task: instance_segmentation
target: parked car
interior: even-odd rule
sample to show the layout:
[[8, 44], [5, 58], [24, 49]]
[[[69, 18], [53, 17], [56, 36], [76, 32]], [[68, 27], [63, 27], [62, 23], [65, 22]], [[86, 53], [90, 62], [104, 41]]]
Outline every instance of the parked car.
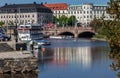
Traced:
[[9, 41], [11, 38], [11, 37], [5, 34], [1, 33], [0, 34], [0, 39], [3, 41], [7, 41], [5, 40]]

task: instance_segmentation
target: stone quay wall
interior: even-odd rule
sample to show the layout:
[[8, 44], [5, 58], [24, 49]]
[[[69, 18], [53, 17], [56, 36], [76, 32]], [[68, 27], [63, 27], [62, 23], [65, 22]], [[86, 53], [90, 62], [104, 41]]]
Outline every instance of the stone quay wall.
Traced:
[[38, 72], [38, 69], [37, 58], [31, 57], [33, 58], [8, 58], [0, 59], [0, 73], [6, 73], [11, 72], [9, 73], [14, 73], [21, 72], [19, 73], [30, 72]]

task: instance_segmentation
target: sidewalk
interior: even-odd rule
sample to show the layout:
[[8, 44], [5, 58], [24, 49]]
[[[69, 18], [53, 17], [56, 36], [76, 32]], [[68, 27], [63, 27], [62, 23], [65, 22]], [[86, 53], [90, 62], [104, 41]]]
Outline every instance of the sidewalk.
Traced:
[[16, 58], [14, 59], [19, 58], [26, 58], [33, 57], [33, 56], [30, 52], [26, 51], [14, 51], [10, 52], [0, 52], [0, 59], [12, 58]]

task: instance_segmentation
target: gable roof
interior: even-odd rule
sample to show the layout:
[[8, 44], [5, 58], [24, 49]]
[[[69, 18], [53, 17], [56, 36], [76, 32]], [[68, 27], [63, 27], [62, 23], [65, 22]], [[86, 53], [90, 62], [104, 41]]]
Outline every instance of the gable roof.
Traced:
[[68, 6], [66, 3], [56, 3], [52, 4], [42, 4], [45, 6], [51, 9], [52, 10], [67, 10]]

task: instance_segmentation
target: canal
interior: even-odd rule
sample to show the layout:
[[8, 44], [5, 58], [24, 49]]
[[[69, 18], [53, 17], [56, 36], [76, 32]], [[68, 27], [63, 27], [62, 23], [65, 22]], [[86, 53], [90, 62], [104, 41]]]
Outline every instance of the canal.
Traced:
[[51, 43], [51, 45], [47, 46], [45, 46], [45, 50], [42, 53], [38, 52], [40, 53], [39, 57], [39, 61], [38, 61], [40, 72], [37, 74], [32, 73], [24, 74], [2, 74], [1, 73], [0, 78], [117, 78], [117, 72], [110, 70], [110, 68], [109, 67], [112, 61], [109, 59], [108, 55], [110, 50], [109, 49], [108, 43], [104, 41], [91, 40], [87, 39], [66, 39], [62, 40], [57, 39], [59, 40], [49, 40]]
[[82, 78], [116, 78], [116, 75], [117, 73], [111, 70], [110, 70], [109, 66], [111, 63], [111, 61], [108, 56], [110, 50], [109, 49], [108, 43], [104, 41], [91, 40], [87, 39], [67, 39], [65, 40], [49, 40], [51, 41], [51, 45], [50, 46], [46, 46], [46, 50], [43, 52], [39, 58], [39, 65], [40, 73], [38, 74], [38, 78], [79, 78], [77, 77]]

